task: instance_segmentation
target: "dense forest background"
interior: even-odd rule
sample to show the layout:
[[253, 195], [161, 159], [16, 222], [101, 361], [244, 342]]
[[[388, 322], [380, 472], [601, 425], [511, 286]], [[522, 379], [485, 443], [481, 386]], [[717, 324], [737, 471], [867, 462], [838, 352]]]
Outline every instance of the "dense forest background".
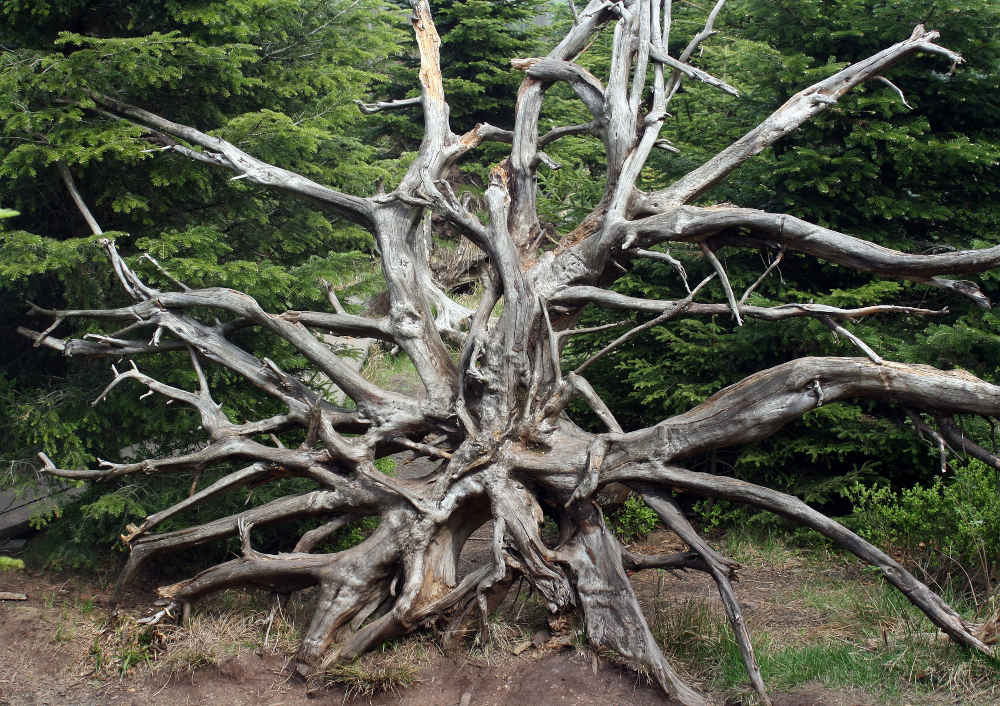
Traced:
[[[362, 115], [354, 102], [416, 96], [415, 62], [404, 4], [373, 0], [240, 0], [188, 2], [13, 0], [0, 7], [0, 359], [0, 471], [9, 486], [34, 482], [39, 449], [64, 468], [89, 466], [138, 443], [183, 449], [197, 440], [194, 416], [117, 392], [95, 409], [90, 404], [110, 378], [105, 363], [65, 358], [17, 334], [16, 327], [45, 328], [47, 320], [28, 315], [29, 301], [40, 307], [96, 308], [123, 303], [95, 240], [111, 236], [152, 284], [170, 284], [158, 267], [138, 257], [149, 252], [164, 270], [190, 286], [227, 286], [249, 292], [269, 311], [325, 307], [324, 277], [352, 307], [378, 297], [378, 254], [369, 235], [312, 203], [254, 187], [171, 153], [133, 126], [102, 114], [87, 92], [105, 93], [223, 137], [247, 152], [348, 192], [370, 195], [404, 171], [422, 131], [416, 111]], [[930, 58], [917, 58], [891, 71], [892, 86], [871, 81], [745, 167], [702, 199], [785, 212], [895, 248], [922, 253], [994, 245], [1000, 237], [1000, 93], [1000, 7], [990, 1], [872, 0], [736, 0], [725, 7], [695, 63], [741, 90], [736, 99], [699, 85], [685, 85], [662, 131], [678, 152], [663, 151], [644, 172], [641, 187], [662, 187], [743, 134], [802, 87], [908, 36], [918, 22], [940, 31], [943, 43], [967, 60], [952, 73]], [[766, 442], [699, 459], [693, 464], [794, 492], [917, 554], [921, 536], [952, 536], [971, 562], [1000, 541], [996, 470], [954, 457], [943, 473], [936, 440], [922, 438], [904, 409], [874, 401], [823, 406]], [[595, 367], [590, 377], [628, 429], [684, 410], [756, 370], [802, 355], [854, 354], [814, 319], [736, 326], [729, 316], [660, 326]], [[935, 319], [870, 317], [852, 328], [886, 359], [968, 369], [989, 382], [1000, 382], [1000, 321], [991, 308], [920, 284], [871, 278], [804, 257], [788, 256], [755, 293], [752, 302], [811, 301], [844, 307], [889, 304], [950, 309]], [[454, 127], [461, 131], [483, 121], [510, 128], [519, 76], [508, 60], [537, 54], [572, 16], [566, 2], [465, 0], [435, 6]], [[104, 555], [125, 523], [187, 495], [191, 477], [92, 486], [51, 522], [39, 551], [53, 563], [87, 565]], [[553, 235], [573, 228], [601, 194], [602, 150], [591, 138], [567, 138], [549, 151], [562, 168], [542, 172], [542, 212]], [[616, 286], [621, 292], [664, 299], [684, 296], [678, 273], [660, 263], [641, 261], [644, 278], [623, 276]], [[210, 383], [235, 414], [265, 415], [271, 402], [215, 368]], [[569, 92], [555, 87], [546, 100], [542, 129], [588, 120]], [[768, 263], [763, 253], [730, 255], [726, 264], [736, 290], [746, 288]], [[462, 181], [475, 202], [486, 171], [504, 152], [492, 145], [464, 169]], [[170, 353], [146, 364], [157, 378], [191, 388], [194, 374]], [[707, 7], [677, 2], [674, 36], [700, 29]], [[703, 522], [720, 525], [750, 519], [722, 503], [704, 503], [698, 507]], [[306, 361], [274, 341], [257, 341], [282, 368], [306, 372]], [[674, 249], [693, 280], [708, 270], [697, 250]], [[969, 418], [963, 430], [989, 447], [990, 423]], [[580, 61], [596, 72], [609, 48], [599, 40]], [[986, 273], [977, 281], [986, 298], [998, 299], [1000, 273]], [[236, 507], [269, 499], [254, 490], [222, 501]], [[70, 195], [77, 190], [103, 235], [95, 233]], [[64, 323], [53, 335], [86, 334]], [[595, 310], [591, 323], [612, 321]], [[933, 566], [934, 554], [914, 557]], [[997, 573], [987, 560], [985, 580]]]

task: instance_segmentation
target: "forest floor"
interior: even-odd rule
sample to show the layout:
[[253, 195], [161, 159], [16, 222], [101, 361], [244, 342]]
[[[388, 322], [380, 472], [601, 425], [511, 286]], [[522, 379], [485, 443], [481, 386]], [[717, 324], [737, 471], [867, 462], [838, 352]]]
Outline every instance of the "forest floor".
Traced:
[[[458, 647], [445, 652], [430, 633], [389, 643], [381, 651], [326, 675], [322, 682], [309, 684], [288, 677], [284, 668], [308, 613], [308, 595], [295, 599], [283, 610], [266, 594], [230, 590], [195, 607], [187, 627], [162, 624], [148, 629], [134, 620], [151, 612], [152, 583], [136, 587], [115, 614], [107, 608], [107, 587], [82, 577], [22, 570], [0, 572], [0, 591], [25, 593], [27, 601], [0, 601], [0, 704], [396, 704], [415, 706], [664, 704], [662, 694], [637, 673], [590, 649], [571, 620], [550, 620], [528, 589], [511, 594], [491, 620], [491, 641], [483, 648]], [[907, 704], [1000, 704], [1000, 666], [941, 641], [928, 623], [855, 561], [824, 549], [800, 549], [777, 541], [720, 541], [721, 548], [743, 564], [737, 589], [775, 705], [784, 706]], [[712, 583], [703, 575], [649, 570], [632, 576], [652, 629], [682, 672], [720, 704], [754, 703]], [[651, 553], [681, 549], [678, 539], [660, 529], [634, 547]]]

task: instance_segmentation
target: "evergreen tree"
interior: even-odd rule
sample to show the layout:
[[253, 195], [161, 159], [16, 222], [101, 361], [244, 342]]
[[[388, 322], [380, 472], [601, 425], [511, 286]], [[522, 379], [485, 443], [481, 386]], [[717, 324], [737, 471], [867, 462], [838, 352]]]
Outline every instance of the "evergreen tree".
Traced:
[[[14, 331], [19, 326], [37, 327], [37, 317], [25, 317], [29, 301], [43, 307], [96, 307], [117, 303], [111, 281], [99, 262], [98, 238], [113, 237], [126, 255], [150, 254], [157, 260], [139, 264], [154, 282], [169, 282], [166, 273], [189, 286], [226, 286], [244, 290], [271, 308], [308, 308], [325, 299], [320, 277], [351, 286], [374, 268], [371, 236], [323, 207], [208, 170], [169, 149], [177, 142], [97, 111], [93, 96], [101, 94], [164, 112], [320, 182], [366, 194], [398, 167], [378, 160], [358, 127], [358, 109], [352, 102], [385, 77], [384, 68], [404, 36], [397, 12], [380, 1], [257, 0], [180, 3], [64, 0], [60, 2], [9, 2], [0, 10], [0, 202], [20, 213], [0, 225], [0, 353], [6, 361], [0, 380], [2, 457], [25, 460], [43, 445], [63, 464], [92, 463], [95, 457], [111, 457], [154, 427], [160, 431], [154, 442], [176, 447], [191, 443], [192, 420], [130, 399], [118, 399], [98, 417], [90, 409], [106, 366], [42, 353]], [[143, 496], [123, 504], [113, 483], [87, 498], [112, 493], [102, 506], [125, 517], [142, 513]], [[226, 395], [232, 407], [262, 411], [268, 402], [242, 387]], [[286, 349], [272, 346], [271, 357], [294, 370], [303, 364]], [[170, 378], [176, 362], [176, 354], [166, 354], [150, 366]], [[213, 384], [232, 386], [233, 378], [215, 370]], [[87, 333], [64, 322], [54, 335]], [[156, 485], [143, 493], [181, 492], [183, 480], [170, 490]]]

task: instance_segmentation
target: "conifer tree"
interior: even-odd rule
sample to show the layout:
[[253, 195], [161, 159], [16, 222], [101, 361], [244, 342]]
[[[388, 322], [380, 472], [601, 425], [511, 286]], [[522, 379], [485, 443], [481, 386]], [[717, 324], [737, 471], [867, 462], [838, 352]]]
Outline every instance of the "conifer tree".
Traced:
[[[399, 13], [386, 3], [372, 1], [282, 0], [182, 3], [65, 0], [61, 2], [4, 2], [0, 12], [0, 202], [20, 213], [4, 221], [0, 240], [0, 329], [5, 365], [0, 381], [4, 454], [22, 467], [40, 444], [63, 464], [89, 464], [147, 437], [149, 429], [160, 429], [156, 442], [165, 448], [190, 445], [195, 428], [189, 419], [127, 399], [115, 400], [115, 416], [96, 415], [90, 406], [106, 365], [42, 355], [14, 329], [31, 322], [28, 305], [101, 307], [119, 302], [101, 264], [100, 237], [114, 237], [125, 255], [150, 254], [144, 264], [153, 283], [169, 283], [168, 273], [192, 286], [219, 285], [245, 290], [267, 307], [307, 308], [327, 299], [319, 279], [350, 285], [375, 268], [371, 235], [327, 209], [276, 191], [264, 192], [182, 156], [182, 145], [164, 132], [145, 131], [99, 107], [91, 96], [101, 94], [148, 105], [167, 106], [174, 119], [208, 127], [212, 133], [320, 181], [362, 193], [373, 193], [377, 182], [399, 168], [379, 160], [358, 126], [355, 99], [386, 77], [383, 70], [405, 36]], [[179, 492], [190, 480], [171, 489], [145, 489], [128, 503], [110, 502], [114, 523], [145, 513], [142, 508]], [[268, 401], [238, 387], [226, 393], [233, 409], [264, 410]], [[94, 547], [94, 534], [84, 533], [78, 542], [63, 542], [67, 561], [82, 561]], [[294, 368], [303, 365], [286, 349], [272, 347], [269, 356]], [[81, 336], [89, 331], [65, 320], [54, 333]], [[177, 361], [152, 362], [157, 373], [169, 376]], [[85, 504], [115, 491], [113, 486], [88, 493]], [[213, 383], [230, 386], [234, 380], [213, 371]]]

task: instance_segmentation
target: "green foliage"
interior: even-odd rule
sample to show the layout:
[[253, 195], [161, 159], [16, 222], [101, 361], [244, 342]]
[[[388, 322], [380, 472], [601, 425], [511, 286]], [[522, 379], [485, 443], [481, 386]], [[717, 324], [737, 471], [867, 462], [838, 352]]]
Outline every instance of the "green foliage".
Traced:
[[374, 466], [381, 472], [390, 476], [396, 476], [397, 461], [391, 457], [386, 456], [376, 460]]
[[655, 511], [639, 498], [633, 495], [628, 497], [620, 509], [611, 516], [611, 527], [621, 542], [628, 543], [645, 537], [654, 529], [659, 519]]
[[0, 571], [9, 571], [24, 570], [25, 565], [23, 560], [14, 558], [0, 554]]
[[379, 524], [379, 516], [368, 516], [351, 523], [342, 529], [338, 531], [331, 542], [333, 551], [340, 551], [350, 548], [359, 544], [372, 534]]
[[512, 128], [517, 88], [524, 76], [510, 67], [510, 59], [536, 55], [543, 34], [536, 23], [545, 3], [540, 0], [508, 0], [500, 3], [487, 0], [460, 0], [439, 4], [434, 8], [436, 25], [442, 37], [441, 62], [445, 80], [445, 90], [452, 108], [453, 129], [460, 132], [470, 129], [478, 122], [487, 122], [505, 128]]
[[957, 568], [988, 586], [996, 585], [1000, 573], [1000, 473], [975, 460], [956, 465], [953, 475], [936, 477], [933, 482], [896, 491], [884, 486], [855, 483], [844, 491], [855, 507], [853, 522], [861, 534], [875, 543], [889, 547], [931, 575], [941, 576], [955, 572]]

